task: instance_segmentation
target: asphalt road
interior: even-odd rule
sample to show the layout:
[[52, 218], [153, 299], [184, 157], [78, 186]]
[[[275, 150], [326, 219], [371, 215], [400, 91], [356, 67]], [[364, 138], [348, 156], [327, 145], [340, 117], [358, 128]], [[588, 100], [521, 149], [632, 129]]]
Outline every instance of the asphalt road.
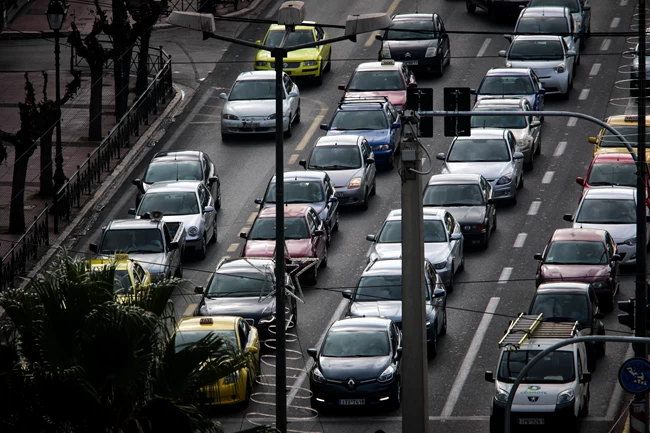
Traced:
[[[543, 129], [542, 155], [535, 160], [535, 170], [528, 172], [516, 206], [499, 206], [499, 227], [487, 251], [467, 251], [466, 270], [456, 278], [456, 287], [448, 302], [448, 334], [440, 340], [439, 356], [429, 362], [428, 384], [431, 431], [487, 431], [493, 385], [483, 381], [484, 370], [494, 369], [499, 351], [496, 345], [511, 318], [527, 308], [534, 291], [535, 253], [541, 251], [555, 229], [568, 226], [561, 215], [575, 211], [580, 191], [574, 177], [584, 175], [593, 151], [586, 138], [599, 130], [594, 124], [547, 117]], [[203, 285], [222, 256], [237, 256], [242, 248], [238, 233], [250, 225], [258, 208], [252, 201], [261, 195], [274, 171], [274, 137], [245, 139], [222, 144], [219, 129], [220, 101], [217, 95], [230, 86], [238, 73], [252, 69], [254, 50], [215, 41], [205, 41], [211, 48], [194, 53], [185, 47], [185, 56], [174, 57], [185, 85], [197, 88], [196, 94], [143, 163], [133, 169], [133, 178], [140, 177], [152, 153], [164, 150], [198, 149], [207, 152], [215, 163], [222, 183], [223, 205], [218, 218], [218, 244], [209, 247], [207, 259], [186, 264], [184, 276], [196, 285]], [[395, 170], [378, 174], [378, 195], [371, 200], [370, 210], [342, 212], [340, 232], [334, 234], [327, 268], [320, 273], [318, 287], [305, 290], [305, 304], [300, 306], [297, 340], [288, 344], [297, 359], [288, 360], [296, 387], [309, 387], [301, 370], [310, 361], [305, 349], [316, 346], [329, 324], [341, 314], [343, 305], [340, 291], [354, 285], [364, 266], [368, 245], [365, 235], [376, 231], [390, 209], [400, 207], [400, 182]], [[627, 92], [617, 88], [616, 81], [627, 78], [618, 69], [630, 61], [619, 54], [632, 46], [625, 38], [592, 37], [584, 50], [570, 101], [547, 97], [546, 110], [578, 111], [600, 118], [634, 109], [627, 104]], [[369, 35], [361, 35], [357, 43], [339, 42], [333, 46], [333, 67], [321, 87], [299, 82], [302, 96], [302, 121], [284, 143], [286, 170], [300, 169], [296, 161], [306, 156], [316, 138], [322, 134], [317, 125], [328, 119], [342, 94], [335, 86], [345, 82], [358, 62], [375, 60], [380, 45]], [[449, 31], [489, 31], [505, 33], [512, 31], [513, 22], [490, 22], [485, 13], [467, 14], [463, 0], [439, 0], [417, 4], [416, 0], [349, 1], [330, 0], [325, 8], [307, 1], [307, 18], [321, 23], [342, 24], [345, 15], [372, 11], [407, 12], [439, 12]], [[504, 64], [497, 51], [507, 48], [507, 42], [501, 35], [451, 34], [452, 61], [443, 78], [432, 79], [424, 73], [418, 76], [419, 87], [434, 87], [436, 96], [434, 109], [442, 109], [442, 87], [477, 86], [487, 69]], [[615, 376], [622, 360], [631, 353], [627, 346], [608, 344], [607, 356], [600, 361], [592, 383], [591, 413], [582, 431], [608, 432], [630, 397], [622, 393]], [[401, 431], [400, 411], [392, 413], [349, 413], [292, 421], [292, 430], [315, 432], [373, 432], [382, 427], [387, 433]], [[103, 225], [115, 218], [128, 218], [127, 209], [134, 204], [135, 188], [127, 181], [96, 217], [96, 222], [80, 235], [74, 250], [86, 251], [89, 242], [97, 241]], [[618, 0], [610, 2], [592, 2], [592, 32], [625, 31], [633, 24], [633, 2]], [[248, 411], [216, 414], [228, 432], [251, 427], [251, 421], [272, 422], [273, 405], [253, 403]], [[254, 41], [264, 36], [265, 24], [225, 24], [222, 33]], [[446, 151], [452, 139], [442, 136], [442, 119], [434, 119], [436, 137], [423, 140], [431, 154]], [[188, 287], [175, 296], [175, 305], [179, 315], [189, 314], [198, 300]], [[309, 406], [304, 389], [292, 394], [289, 416], [309, 418], [311, 411], [292, 406]], [[619, 301], [633, 294], [633, 274], [623, 276]], [[617, 324], [616, 311], [604, 319], [609, 334], [628, 331]], [[174, 43], [180, 29], [156, 31], [154, 39]], [[272, 18], [280, 2], [271, 0], [258, 12], [260, 18]], [[264, 374], [273, 375], [274, 368], [264, 365]], [[273, 387], [257, 387], [260, 392], [274, 392]], [[434, 172], [439, 171], [440, 162], [433, 160]], [[268, 402], [268, 394], [255, 397]], [[211, 74], [204, 72], [216, 64]], [[268, 365], [274, 361], [269, 351]], [[187, 64], [189, 58], [200, 64]], [[197, 46], [202, 36], [196, 33]]]

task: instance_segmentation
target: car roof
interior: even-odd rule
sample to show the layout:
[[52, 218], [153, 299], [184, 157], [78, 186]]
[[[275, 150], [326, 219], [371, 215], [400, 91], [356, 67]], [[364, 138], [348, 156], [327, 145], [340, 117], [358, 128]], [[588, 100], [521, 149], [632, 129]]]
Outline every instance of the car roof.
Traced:
[[[423, 207], [423, 218], [426, 220], [442, 220], [446, 212], [445, 209], [429, 207]], [[395, 209], [390, 211], [385, 221], [401, 221], [402, 217], [402, 209]]]
[[239, 258], [231, 260], [222, 263], [215, 271], [215, 273], [221, 273], [225, 274], [234, 273], [258, 273], [273, 269], [274, 269], [274, 261], [270, 259], [258, 259]]
[[498, 96], [496, 97], [485, 96], [478, 100], [474, 107], [474, 109], [478, 107], [482, 108], [485, 107], [501, 107], [516, 108], [520, 108], [524, 105], [527, 100], [526, 98], [503, 98]]
[[169, 192], [194, 192], [202, 182], [195, 180], [181, 180], [177, 181], [170, 181], [156, 182], [151, 185], [145, 194]]
[[[284, 183], [295, 181], [318, 181], [322, 182], [327, 174], [326, 172], [320, 171], [294, 171], [290, 172], [284, 172]], [[276, 176], [274, 175], [271, 181], [272, 183], [276, 181]]]
[[513, 42], [520, 40], [527, 41], [561, 41], [562, 37], [561, 36], [553, 35], [518, 35], [513, 38]]
[[613, 187], [601, 186], [603, 187], [591, 187], [585, 192], [584, 199], [634, 199], [636, 192], [636, 188], [632, 187], [617, 186]]
[[481, 176], [480, 174], [439, 174], [431, 176], [428, 182], [428, 185], [441, 184], [459, 184], [468, 183], [475, 184], [479, 183]]
[[425, 19], [432, 20], [434, 15], [435, 14], [431, 14], [417, 13], [415, 14], [397, 14], [392, 17], [393, 22], [394, 21], [417, 21]]
[[[204, 317], [188, 317], [180, 320], [177, 327], [177, 331], [202, 331], [206, 332], [224, 330], [235, 330], [235, 326], [239, 317], [237, 316], [211, 316], [207, 317], [203, 316]], [[201, 320], [210, 319], [211, 317], [213, 324], [200, 324]]]
[[570, 11], [567, 7], [557, 6], [534, 6], [532, 7], [528, 7], [523, 9], [521, 13], [520, 17], [529, 17], [533, 16], [536, 17], [563, 17], [570, 16]]
[[111, 258], [104, 258], [100, 259], [94, 259], [90, 261], [91, 270], [98, 270], [103, 269], [106, 267], [115, 266], [115, 270], [128, 270], [132, 265], [134, 261], [133, 259], [129, 259], [115, 260]]
[[552, 236], [551, 241], [592, 241], [603, 242], [604, 240], [606, 231], [601, 229], [581, 228], [564, 228], [560, 229], [557, 229]]
[[606, 164], [614, 162], [619, 162], [623, 164], [634, 164], [636, 163], [633, 158], [629, 153], [599, 153], [594, 156], [593, 161], [594, 165], [602, 164]]
[[[291, 204], [285, 205], [284, 212], [284, 217], [300, 217], [306, 215], [310, 208], [313, 208], [309, 205], [297, 204]], [[262, 209], [258, 214], [258, 218], [274, 218], [276, 215], [276, 207], [274, 206], [273, 206]]]
[[506, 135], [508, 130], [499, 128], [485, 128], [477, 129], [473, 128], [471, 131], [471, 136], [457, 136], [454, 141], [464, 140], [479, 139], [489, 139], [502, 138]]
[[275, 71], [248, 71], [240, 73], [237, 77], [235, 81], [254, 80], [275, 80], [276, 76]]
[[[616, 115], [607, 117], [605, 122], [610, 125], [616, 125], [620, 126], [627, 125], [634, 125], [638, 124], [638, 116], [634, 115]], [[650, 115], [646, 115], [646, 124], [650, 126]]]
[[530, 76], [533, 71], [529, 68], [509, 68], [495, 67], [487, 71], [486, 76], [519, 76], [523, 75]]
[[559, 283], [544, 283], [539, 285], [536, 291], [536, 294], [552, 294], [556, 293], [569, 294], [588, 294], [590, 284], [586, 283], [557, 282]]
[[121, 220], [114, 220], [110, 222], [107, 226], [107, 230], [119, 230], [147, 228], [158, 228], [159, 224], [162, 224], [162, 221], [158, 221], [149, 219], [123, 219]]
[[323, 136], [319, 138], [316, 142], [314, 146], [316, 147], [321, 146], [357, 146], [359, 141], [364, 136], [356, 135], [336, 135], [334, 136]]
[[391, 319], [383, 317], [371, 316], [366, 317], [353, 317], [336, 320], [331, 326], [329, 332], [335, 331], [346, 331], [369, 330], [386, 330], [391, 323]]
[[390, 70], [400, 70], [402, 63], [396, 61], [392, 64], [383, 64], [379, 60], [374, 62], [368, 62], [362, 63], [357, 66], [356, 71], [369, 71]]
[[159, 152], [154, 155], [151, 162], [166, 161], [174, 161], [179, 160], [183, 161], [188, 160], [196, 160], [200, 161], [202, 153], [201, 151], [179, 151], [175, 152], [173, 151], [169, 152], [165, 151], [166, 152]]

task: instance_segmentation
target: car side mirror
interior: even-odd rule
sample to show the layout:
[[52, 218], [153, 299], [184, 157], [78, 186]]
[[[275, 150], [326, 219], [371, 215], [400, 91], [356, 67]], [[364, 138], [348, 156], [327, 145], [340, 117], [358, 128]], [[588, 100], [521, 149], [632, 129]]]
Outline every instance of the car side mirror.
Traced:
[[538, 253], [534, 254], [534, 259], [537, 260], [541, 260], [543, 259], [543, 255], [541, 253]]
[[134, 208], [129, 208], [128, 210], [128, 214], [131, 215], [136, 215], [136, 209]]
[[197, 294], [203, 294], [204, 290], [205, 289], [201, 286], [197, 286], [194, 288], [194, 292]]
[[227, 94], [225, 93], [220, 93], [219, 95], [219, 99], [220, 98], [224, 100], [227, 100], [228, 98]]
[[541, 123], [540, 121], [533, 121], [530, 123], [530, 127], [533, 128], [538, 127], [542, 124]]
[[459, 233], [453, 233], [451, 236], [451, 240], [460, 240], [462, 239], [462, 235]]
[[596, 144], [597, 142], [597, 138], [595, 137], [589, 137], [588, 140], [588, 142], [592, 144]]
[[515, 152], [513, 155], [513, 159], [515, 160], [519, 160], [524, 158], [524, 154], [521, 152]]
[[399, 122], [395, 122], [391, 124], [391, 129], [397, 129], [401, 127], [401, 123]]
[[306, 168], [307, 164], [306, 165], [306, 160], [302, 159], [304, 160], [300, 160], [299, 163], [299, 165], [305, 168]]
[[487, 200], [487, 204], [494, 204], [496, 203], [494, 199], [491, 198]]
[[261, 40], [256, 40], [255, 43], [259, 45], [261, 45]]
[[563, 216], [563, 220], [569, 222], [573, 222], [573, 218], [574, 219], [572, 214], [566, 214]]
[[409, 88], [415, 88], [417, 87], [417, 83], [415, 82], [409, 82], [407, 86]]
[[247, 239], [247, 233], [245, 232], [240, 232], [239, 237], [243, 239]]
[[340, 84], [338, 87], [339, 90], [346, 90], [346, 84]]
[[510, 34], [505, 34], [503, 35], [505, 39], [511, 42], [512, 40], [512, 35]]
[[377, 34], [376, 36], [375, 34], [375, 39], [379, 41], [383, 41], [383, 37], [381, 35]]
[[291, 92], [289, 92], [288, 97], [293, 98], [295, 98], [299, 96], [297, 92], [293, 91]]
[[568, 58], [569, 57], [574, 57], [576, 56], [576, 52], [573, 50], [568, 50], [566, 54]]
[[443, 161], [445, 160], [445, 153], [439, 153], [436, 155], [436, 159]]
[[216, 182], [218, 181], [218, 177], [214, 176], [213, 176], [208, 179], [209, 186], [210, 185], [211, 185]]
[[371, 157], [367, 157], [369, 158], [366, 158], [365, 163], [366, 161], [366, 164], [370, 165], [375, 163], [375, 159]]
[[259, 199], [255, 199], [254, 202], [255, 204], [262, 205], [262, 200], [258, 198]]
[[470, 89], [470, 94], [475, 95], [477, 95], [477, 90], [475, 89]]
[[376, 237], [376, 236], [372, 234], [368, 234], [366, 237], [366, 240], [373, 242], [375, 241]]
[[140, 187], [142, 182], [141, 179], [133, 179], [132, 182], [132, 184], [138, 187]]
[[576, 179], [576, 183], [582, 186], [584, 186], [584, 178], [582, 177], [577, 177]]
[[246, 349], [246, 351], [252, 354], [257, 354], [258, 350], [257, 347], [253, 346], [248, 346]]
[[326, 131], [330, 130], [329, 129], [329, 125], [327, 124], [320, 124], [320, 129]]
[[587, 383], [591, 382], [591, 374], [587, 372], [585, 372], [580, 380], [581, 383]]
[[174, 250], [179, 249], [179, 243], [176, 241], [172, 241], [174, 242], [170, 242], [169, 247], [169, 251], [173, 251]]
[[599, 312], [598, 311], [595, 315], [594, 313], [594, 318], [598, 320], [603, 320], [604, 318], [605, 317], [603, 313]]
[[502, 57], [506, 57], [506, 50], [500, 50], [498, 53], [499, 56]]
[[347, 299], [352, 299], [352, 291], [350, 290], [345, 290], [342, 292], [342, 296]]
[[537, 95], [543, 95], [547, 92], [546, 91], [544, 88], [540, 88], [542, 89], [539, 89], [537, 93], [539, 94]]
[[330, 197], [328, 201], [331, 203], [335, 203], [338, 202], [338, 198], [334, 196]]
[[584, 5], [583, 7], [582, 5], [582, 10], [585, 11], [590, 11], [591, 7], [590, 5]]
[[205, 213], [210, 213], [215, 211], [215, 208], [212, 206], [206, 206], [206, 208], [205, 206], [203, 210], [204, 212]]
[[313, 348], [308, 348], [307, 351], [308, 355], [312, 357], [315, 361], [317, 357], [317, 349]]
[[433, 292], [433, 298], [439, 298], [445, 296], [446, 292], [444, 289], [437, 287], [436, 287]]
[[402, 347], [398, 347], [395, 354], [394, 359], [397, 360], [401, 359], [403, 351]]
[[489, 382], [494, 383], [495, 379], [494, 380], [494, 375], [492, 371], [485, 371], [485, 375], [484, 377], [487, 382]]
[[324, 232], [326, 231], [318, 229], [313, 232], [314, 237], [315, 236], [322, 236], [326, 233]]
[[97, 254], [99, 251], [98, 245], [94, 243], [90, 243], [89, 246], [89, 250], [94, 253]]

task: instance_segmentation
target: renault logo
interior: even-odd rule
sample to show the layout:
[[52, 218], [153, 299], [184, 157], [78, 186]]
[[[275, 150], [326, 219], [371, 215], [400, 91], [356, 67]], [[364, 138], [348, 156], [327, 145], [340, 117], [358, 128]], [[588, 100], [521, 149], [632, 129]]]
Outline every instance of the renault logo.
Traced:
[[356, 385], [355, 379], [351, 378], [347, 381], [348, 388], [353, 389]]
[[411, 55], [408, 51], [406, 54], [405, 52], [405, 57], [411, 57]]
[[534, 396], [529, 396], [528, 399], [530, 402], [537, 402], [539, 398], [540, 397]]

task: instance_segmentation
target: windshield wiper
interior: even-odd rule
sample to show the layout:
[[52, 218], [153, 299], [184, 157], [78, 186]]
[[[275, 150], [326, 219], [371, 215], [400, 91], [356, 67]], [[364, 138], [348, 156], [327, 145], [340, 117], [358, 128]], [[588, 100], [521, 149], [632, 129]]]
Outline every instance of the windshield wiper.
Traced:
[[343, 169], [352, 169], [361, 168], [357, 166], [341, 165], [331, 165], [329, 166], [325, 166], [324, 169], [332, 169], [336, 170]]

